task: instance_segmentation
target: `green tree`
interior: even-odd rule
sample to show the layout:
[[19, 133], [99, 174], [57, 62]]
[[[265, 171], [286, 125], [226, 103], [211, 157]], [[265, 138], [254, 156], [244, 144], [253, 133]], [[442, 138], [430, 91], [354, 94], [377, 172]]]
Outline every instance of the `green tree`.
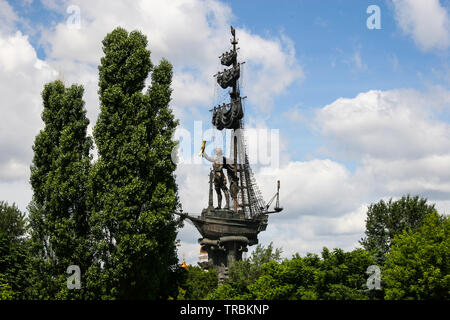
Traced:
[[[146, 37], [138, 31], [128, 32], [122, 28], [116, 28], [103, 39], [103, 55], [99, 69], [99, 90], [101, 110], [94, 129], [94, 137], [99, 157], [91, 172], [90, 179], [91, 194], [89, 204], [92, 211], [90, 222], [97, 260], [89, 270], [87, 275], [92, 290], [99, 299], [157, 299], [177, 296], [170, 281], [178, 262], [176, 251], [176, 230], [179, 224], [173, 214], [177, 204], [177, 189], [174, 173], [176, 166], [171, 160], [171, 153], [176, 144], [172, 139], [177, 123], [169, 106], [171, 94], [172, 65], [164, 58], [155, 68], [151, 62]], [[144, 94], [145, 82], [151, 70], [151, 85]]]
[[368, 267], [376, 263], [374, 257], [368, 252], [362, 249], [355, 249], [349, 252], [345, 252], [341, 249], [335, 249], [331, 252], [325, 247], [322, 252], [322, 264], [316, 276], [316, 287], [319, 298], [329, 300], [352, 300], [369, 299], [366, 283], [368, 275], [366, 273]]
[[270, 243], [266, 248], [259, 243], [248, 260], [246, 259], [234, 262], [229, 268], [229, 277], [224, 284], [209, 294], [208, 299], [215, 300], [241, 300], [252, 299], [252, 296], [249, 291], [248, 286], [254, 283], [259, 277], [263, 275], [264, 267], [265, 264], [271, 261], [280, 262], [282, 250], [278, 248], [276, 249], [273, 248], [273, 243]]
[[27, 231], [27, 223], [25, 214], [21, 212], [15, 204], [9, 205], [8, 202], [0, 201], [0, 234], [8, 235], [12, 239], [17, 241], [23, 238]]
[[219, 286], [214, 290], [208, 294], [207, 299], [210, 300], [252, 300], [253, 296], [248, 292], [248, 290], [244, 292], [243, 290], [233, 283], [225, 283]]
[[7, 202], [0, 201], [0, 299], [20, 299], [24, 298], [24, 292], [27, 285], [27, 276], [24, 270], [27, 262], [28, 246], [28, 241], [26, 234], [28, 227], [25, 214], [20, 211], [15, 204], [10, 206]]
[[250, 258], [244, 260], [236, 261], [230, 266], [229, 271], [229, 277], [228, 282], [231, 282], [240, 287], [244, 288], [253, 282], [262, 275], [263, 271], [263, 265], [271, 261], [280, 261], [282, 252], [281, 248], [273, 249], [273, 243], [271, 242], [266, 248], [260, 244], [257, 245]]
[[425, 216], [429, 213], [435, 211], [434, 205], [427, 204], [427, 200], [418, 196], [412, 197], [408, 195], [394, 202], [391, 198], [388, 202], [382, 200], [375, 204], [370, 205], [367, 212], [365, 237], [359, 241], [366, 250], [375, 252], [378, 264], [384, 264], [386, 252], [389, 252], [392, 240], [395, 235], [399, 234], [404, 230], [414, 230], [420, 226]]
[[213, 269], [206, 271], [199, 267], [195, 266], [190, 266], [185, 272], [185, 279], [181, 285], [182, 291], [181, 289], [182, 294], [179, 294], [178, 299], [181, 300], [201, 300], [206, 298], [209, 293], [213, 291], [217, 287], [218, 281], [217, 272]]
[[6, 278], [3, 274], [0, 274], [0, 300], [13, 300], [15, 295], [14, 291], [12, 290], [11, 286], [8, 282]]
[[295, 299], [308, 300], [312, 299], [341, 300], [345, 299], [350, 300], [368, 299], [366, 292], [366, 271], [368, 266], [374, 263], [373, 257], [368, 253], [361, 249], [356, 249], [350, 252], [345, 252], [340, 249], [335, 249], [331, 252], [325, 247], [322, 252], [322, 260], [317, 255], [309, 254], [303, 258], [297, 254], [290, 260], [287, 259], [278, 264], [273, 262], [269, 263], [264, 266], [264, 275], [249, 287], [251, 293], [257, 299]]
[[257, 277], [244, 286], [241, 281], [236, 282], [230, 281], [213, 291], [208, 298], [213, 299], [237, 299], [244, 300], [248, 299], [281, 300], [295, 299], [304, 300], [320, 299], [329, 300], [358, 300], [371, 298], [366, 286], [367, 276], [366, 269], [375, 262], [373, 255], [362, 249], [356, 249], [350, 252], [345, 252], [340, 249], [329, 250], [324, 248], [320, 257], [315, 254], [307, 254], [304, 258], [297, 254], [290, 259], [285, 259], [281, 261], [272, 260], [264, 263]]
[[66, 270], [69, 265], [78, 265], [83, 273], [91, 263], [91, 253], [88, 238], [88, 214], [86, 204], [88, 173], [90, 166], [90, 150], [92, 146], [91, 138], [87, 136], [87, 127], [89, 123], [84, 106], [83, 96], [84, 90], [82, 86], [73, 85], [69, 88], [65, 87], [61, 80], [46, 84], [42, 93], [43, 105], [42, 119], [44, 123], [44, 128], [36, 137], [33, 148], [34, 152], [30, 181], [33, 191], [33, 199], [29, 206], [31, 231], [31, 270], [30, 275], [31, 285], [29, 294], [34, 298], [52, 299], [59, 298], [69, 299], [87, 296], [85, 290], [68, 290], [66, 284], [67, 277]]
[[441, 216], [435, 212], [431, 212], [425, 218], [422, 225], [415, 231], [405, 231], [393, 238], [393, 244], [390, 252], [388, 253], [384, 270], [382, 271], [382, 275], [385, 285], [386, 299], [450, 299], [450, 218], [447, 216]]

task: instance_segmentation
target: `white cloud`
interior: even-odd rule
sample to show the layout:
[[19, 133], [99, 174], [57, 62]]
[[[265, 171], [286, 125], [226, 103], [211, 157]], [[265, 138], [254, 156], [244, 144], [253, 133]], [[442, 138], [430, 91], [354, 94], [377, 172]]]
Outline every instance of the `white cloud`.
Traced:
[[322, 216], [333, 217], [340, 216], [354, 209], [358, 202], [358, 195], [364, 191], [356, 189], [352, 183], [350, 172], [342, 165], [333, 161], [315, 159], [307, 162], [292, 161], [286, 166], [274, 170], [267, 168], [260, 171], [256, 178], [259, 183], [265, 187], [262, 191], [265, 199], [269, 199], [276, 191], [276, 180], [281, 180], [280, 204], [288, 209], [281, 214], [279, 218], [288, 219], [295, 219], [301, 216]]
[[448, 8], [442, 6], [439, 0], [393, 0], [395, 13], [395, 17], [399, 26], [405, 34], [410, 35], [418, 46], [422, 49], [426, 51], [434, 49], [447, 49], [450, 45], [450, 21]]
[[334, 146], [334, 154], [342, 158], [360, 160], [352, 172], [333, 160], [290, 161], [288, 165], [272, 172], [258, 172], [257, 180], [263, 188], [263, 193], [266, 199], [270, 196], [271, 186], [277, 178], [281, 180], [280, 204], [286, 208], [283, 212], [270, 216], [267, 231], [260, 234], [260, 241], [266, 244], [273, 240], [277, 247], [282, 247], [287, 257], [295, 253], [320, 252], [323, 246], [330, 248], [339, 247], [349, 251], [359, 246], [358, 241], [364, 234], [367, 204], [377, 202], [381, 199], [398, 198], [409, 193], [427, 198], [429, 203], [435, 203], [439, 212], [448, 214], [450, 199], [450, 139], [449, 124], [438, 117], [441, 111], [448, 110], [450, 93], [442, 87], [431, 87], [427, 93], [410, 90], [372, 91], [361, 93], [350, 99], [340, 98], [318, 111], [315, 125]]
[[199, 164], [180, 164], [177, 168], [176, 173], [177, 179], [177, 183], [179, 186], [179, 195], [181, 203], [184, 204], [184, 211], [194, 214], [200, 214], [202, 209], [208, 206], [208, 197], [209, 165]]
[[[62, 59], [94, 64], [98, 64], [101, 56], [101, 41], [105, 35], [119, 25], [129, 30], [138, 29], [148, 36], [153, 61], [157, 63], [164, 56], [174, 65], [174, 89], [173, 104], [175, 108], [199, 105], [210, 107], [213, 102], [214, 84], [213, 74], [219, 70], [219, 54], [229, 48], [229, 26], [233, 18], [231, 7], [215, 0], [203, 1], [135, 1], [131, 4], [127, 1], [117, 1], [113, 4], [109, 1], [81, 1], [77, 2], [81, 16], [81, 29], [68, 28], [64, 20], [53, 29], [46, 30], [43, 34], [49, 57], [54, 60]], [[303, 72], [296, 59], [293, 44], [284, 34], [278, 38], [267, 39], [238, 28], [237, 32], [240, 42], [242, 56], [247, 62], [245, 75], [249, 74], [251, 78], [245, 81], [245, 88], [254, 103], [260, 110], [268, 111], [272, 105], [274, 97], [280, 94], [297, 79], [303, 78]]]
[[[95, 123], [99, 108], [97, 93], [97, 68], [102, 54], [101, 41], [105, 35], [118, 25], [123, 26], [129, 30], [138, 29], [148, 36], [152, 57], [155, 63], [162, 57], [167, 57], [174, 65], [175, 69], [173, 85], [174, 90], [173, 104], [178, 116], [189, 114], [177, 111], [186, 106], [210, 106], [213, 102], [213, 74], [217, 71], [219, 54], [228, 47], [229, 39], [229, 25], [232, 18], [231, 7], [216, 1], [142, 1], [130, 3], [126, 1], [115, 1], [113, 5], [110, 1], [78, 1], [81, 17], [81, 29], [68, 28], [65, 21], [44, 30], [41, 41], [47, 49], [46, 62], [37, 58], [35, 50], [23, 34], [10, 34], [19, 18], [6, 1], [0, 1], [3, 36], [0, 39], [0, 67], [2, 71], [0, 77], [3, 100], [9, 103], [2, 106], [2, 114], [10, 119], [1, 128], [1, 141], [2, 153], [0, 167], [3, 176], [13, 180], [21, 170], [9, 170], [31, 163], [31, 146], [35, 135], [41, 127], [40, 117], [41, 107], [40, 94], [44, 83], [56, 79], [56, 70], [68, 85], [75, 82], [84, 85], [86, 106], [92, 127]], [[268, 70], [272, 76], [283, 78], [282, 74], [287, 68], [284, 63], [296, 64], [292, 49], [285, 53], [277, 39], [269, 40], [254, 36], [245, 31], [238, 31], [238, 35], [242, 34], [255, 47], [253, 52], [264, 51], [264, 46], [272, 46], [270, 50], [280, 59], [278, 72], [263, 63], [270, 62], [266, 53], [264, 58], [256, 57], [255, 60], [261, 69]], [[45, 6], [64, 14], [71, 1], [60, 2], [45, 1]], [[282, 91], [282, 84], [272, 92], [272, 96]], [[288, 80], [283, 82], [285, 86], [290, 84], [291, 75]], [[260, 76], [265, 77], [265, 71], [261, 71]], [[21, 173], [22, 178], [29, 173]], [[247, 56], [251, 60], [252, 54]]]
[[359, 94], [354, 98], [340, 98], [317, 112], [317, 124], [324, 136], [331, 142], [338, 157], [359, 160], [352, 179], [356, 186], [371, 186], [368, 192], [372, 197], [401, 196], [408, 193], [425, 197], [432, 201], [450, 199], [450, 124], [440, 119], [438, 114], [449, 109], [450, 92], [440, 87], [433, 87], [427, 93], [411, 90], [371, 91]]
[[372, 188], [376, 193], [381, 194], [395, 196], [400, 196], [408, 193], [413, 195], [417, 194], [432, 200], [450, 199], [450, 152], [445, 155], [432, 155], [421, 157], [417, 159], [383, 159], [369, 158], [363, 159], [357, 173], [358, 177], [362, 181], [370, 181]]
[[436, 201], [435, 203], [435, 207], [437, 211], [441, 214], [443, 214], [450, 215], [450, 200], [442, 200], [440, 201]]
[[[283, 249], [283, 257], [290, 257], [297, 253], [304, 255], [308, 253], [320, 253], [324, 247], [331, 248], [341, 248], [344, 250], [349, 251], [359, 246], [358, 241], [363, 236], [364, 218], [360, 217], [355, 221], [344, 221], [343, 217], [339, 222], [352, 223], [352, 230], [347, 226], [342, 226], [342, 231], [333, 225], [337, 219], [320, 217], [299, 217], [295, 222], [279, 220], [272, 216], [269, 219], [269, 224], [267, 230], [259, 235], [260, 243], [266, 245], [273, 241], [274, 247]], [[352, 215], [348, 214], [345, 219], [350, 219]]]
[[409, 158], [415, 158], [431, 154], [445, 154], [449, 152], [450, 140], [450, 124], [435, 119], [436, 107], [444, 105], [450, 96], [450, 92], [442, 91], [439, 102], [433, 93], [424, 94], [413, 90], [403, 90], [381, 91], [372, 90], [368, 92], [358, 94], [355, 98], [340, 98], [318, 111], [317, 120], [321, 131], [328, 139], [332, 141], [340, 152], [355, 157], [367, 156], [386, 159]]
[[29, 42], [27, 37], [20, 32], [13, 34], [0, 36], [0, 94], [2, 101], [1, 109], [3, 122], [0, 128], [0, 182], [9, 181], [17, 179], [25, 179], [29, 177], [29, 167], [32, 157], [31, 147], [35, 136], [39, 131], [41, 124], [40, 114], [42, 109], [40, 94], [46, 82], [53, 80], [57, 77], [57, 72], [50, 67], [47, 63], [37, 58], [35, 50]]
[[266, 112], [269, 112], [273, 106], [273, 98], [278, 95], [284, 92], [287, 87], [295, 81], [301, 80], [305, 77], [303, 71], [296, 60], [293, 42], [284, 35], [279, 39], [265, 39], [259, 36], [254, 35], [244, 30], [240, 30], [241, 50], [242, 58], [248, 62], [249, 68], [247, 73], [245, 69], [248, 67], [244, 65], [244, 74], [245, 80], [244, 87], [247, 91], [251, 100], [261, 109]]

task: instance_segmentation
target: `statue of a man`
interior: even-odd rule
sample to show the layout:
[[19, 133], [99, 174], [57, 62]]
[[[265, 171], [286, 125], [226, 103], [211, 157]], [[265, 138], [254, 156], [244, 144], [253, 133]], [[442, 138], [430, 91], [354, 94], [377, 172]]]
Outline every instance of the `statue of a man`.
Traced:
[[226, 203], [224, 209], [229, 209], [230, 195], [227, 186], [227, 180], [224, 174], [223, 169], [228, 169], [227, 165], [232, 165], [233, 161], [230, 159], [223, 156], [221, 148], [215, 148], [215, 157], [213, 158], [207, 155], [206, 152], [201, 153], [204, 158], [213, 163], [214, 175], [214, 184], [218, 199], [218, 205], [217, 209], [221, 209], [222, 199], [222, 195], [222, 190], [225, 196]]

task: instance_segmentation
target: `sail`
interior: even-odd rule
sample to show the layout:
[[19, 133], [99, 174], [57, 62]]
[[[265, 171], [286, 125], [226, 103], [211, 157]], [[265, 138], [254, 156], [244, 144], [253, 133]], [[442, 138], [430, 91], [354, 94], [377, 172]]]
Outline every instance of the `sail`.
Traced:
[[235, 51], [231, 51], [224, 53], [221, 57], [221, 64], [226, 66], [230, 66], [236, 62], [237, 54], [237, 52]]
[[220, 86], [224, 89], [228, 87], [233, 87], [231, 86], [235, 85], [237, 79], [239, 79], [240, 75], [240, 65], [238, 64], [237, 66], [229, 69], [224, 70], [223, 72], [219, 72], [217, 76], [217, 81]]
[[240, 121], [243, 117], [243, 110], [242, 105], [241, 98], [240, 98], [229, 104], [216, 107], [213, 109], [212, 120], [212, 124], [219, 130], [223, 130], [224, 128], [229, 129], [237, 129], [240, 125]]

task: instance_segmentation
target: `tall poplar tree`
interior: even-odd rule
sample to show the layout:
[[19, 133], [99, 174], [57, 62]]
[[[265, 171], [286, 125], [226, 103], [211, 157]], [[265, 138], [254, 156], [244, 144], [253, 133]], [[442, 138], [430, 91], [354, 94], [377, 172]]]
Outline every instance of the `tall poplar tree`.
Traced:
[[43, 105], [42, 119], [45, 126], [36, 137], [33, 148], [34, 152], [30, 181], [33, 191], [33, 199], [29, 206], [30, 214], [32, 262], [31, 260], [30, 293], [31, 298], [50, 299], [61, 298], [66, 299], [82, 297], [86, 295], [85, 289], [68, 291], [67, 286], [67, 266], [72, 265], [78, 265], [83, 273], [87, 268], [91, 261], [88, 239], [88, 216], [86, 204], [86, 191], [90, 168], [92, 141], [87, 135], [87, 127], [89, 123], [84, 106], [83, 96], [84, 90], [82, 86], [73, 85], [67, 89], [60, 80], [46, 84], [42, 93]]
[[[89, 282], [100, 299], [151, 299], [166, 298], [171, 292], [171, 269], [177, 265], [176, 246], [176, 229], [178, 223], [173, 214], [177, 203], [177, 189], [174, 173], [176, 166], [171, 160], [171, 151], [175, 145], [172, 136], [177, 125], [169, 105], [171, 93], [172, 65], [164, 59], [155, 68], [151, 62], [146, 37], [138, 31], [128, 32], [122, 28], [116, 28], [103, 39], [103, 55], [99, 69], [99, 90], [101, 109], [94, 131], [94, 137], [99, 157], [91, 173], [91, 196], [89, 204], [92, 208], [91, 227], [93, 233], [97, 261], [88, 272]], [[151, 86], [144, 92], [145, 82], [151, 71]]]

